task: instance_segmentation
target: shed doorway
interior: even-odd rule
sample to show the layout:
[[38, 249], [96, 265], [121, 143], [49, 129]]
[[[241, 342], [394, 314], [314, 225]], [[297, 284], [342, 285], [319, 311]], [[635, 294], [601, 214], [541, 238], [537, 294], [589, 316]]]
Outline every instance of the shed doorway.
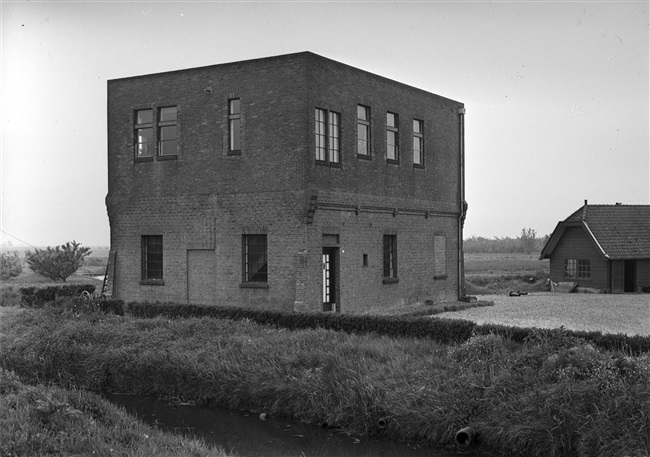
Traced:
[[636, 292], [636, 260], [624, 260], [624, 292]]

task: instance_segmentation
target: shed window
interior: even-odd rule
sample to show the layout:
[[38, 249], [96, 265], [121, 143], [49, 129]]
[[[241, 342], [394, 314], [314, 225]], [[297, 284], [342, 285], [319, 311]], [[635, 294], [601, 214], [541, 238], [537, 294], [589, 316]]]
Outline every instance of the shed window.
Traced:
[[591, 270], [590, 259], [564, 259], [564, 278], [573, 279], [591, 279]]

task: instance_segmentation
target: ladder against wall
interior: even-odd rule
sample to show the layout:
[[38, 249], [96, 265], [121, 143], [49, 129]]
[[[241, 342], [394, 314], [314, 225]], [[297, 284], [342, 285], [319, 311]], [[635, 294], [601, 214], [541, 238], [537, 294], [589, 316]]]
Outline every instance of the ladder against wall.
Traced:
[[115, 269], [116, 250], [109, 250], [109, 256], [105, 274], [102, 287], [101, 294], [110, 299], [113, 294], [113, 289]]

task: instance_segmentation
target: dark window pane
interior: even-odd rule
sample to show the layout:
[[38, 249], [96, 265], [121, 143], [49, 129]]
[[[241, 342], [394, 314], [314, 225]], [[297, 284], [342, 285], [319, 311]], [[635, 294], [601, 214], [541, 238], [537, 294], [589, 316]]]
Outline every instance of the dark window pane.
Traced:
[[244, 281], [251, 282], [267, 282], [267, 239], [266, 235], [244, 235]]
[[171, 121], [176, 121], [177, 119], [177, 107], [173, 106], [175, 107], [165, 107], [160, 109], [159, 114], [160, 118], [160, 122]]
[[229, 101], [229, 113], [230, 115], [239, 114], [241, 113], [241, 110], [240, 99], [233, 99]]
[[142, 280], [159, 280], [163, 279], [163, 251], [162, 236], [159, 235], [142, 236], [143, 261], [142, 272]]
[[230, 151], [237, 151], [241, 149], [241, 133], [240, 128], [241, 126], [240, 119], [231, 119], [229, 122], [230, 126], [229, 131], [230, 129]]
[[147, 109], [145, 110], [138, 110], [136, 113], [136, 124], [141, 124], [152, 123], [153, 121], [153, 110], [151, 109]]

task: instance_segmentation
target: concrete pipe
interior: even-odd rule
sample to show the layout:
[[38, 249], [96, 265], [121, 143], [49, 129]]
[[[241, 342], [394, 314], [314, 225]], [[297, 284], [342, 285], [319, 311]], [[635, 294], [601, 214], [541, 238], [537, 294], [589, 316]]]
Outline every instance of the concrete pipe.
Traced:
[[457, 445], [464, 446], [466, 447], [470, 445], [474, 439], [476, 435], [474, 428], [470, 426], [463, 428], [456, 433], [455, 438]]

